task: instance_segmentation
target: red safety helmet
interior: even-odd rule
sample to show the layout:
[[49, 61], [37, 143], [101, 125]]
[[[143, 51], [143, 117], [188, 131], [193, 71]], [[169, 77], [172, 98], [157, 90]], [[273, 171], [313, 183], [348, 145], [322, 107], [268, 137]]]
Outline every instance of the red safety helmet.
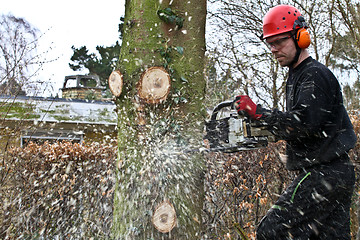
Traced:
[[306, 29], [308, 27], [303, 17], [298, 9], [292, 6], [288, 5], [279, 5], [270, 9], [264, 17], [263, 22], [263, 34], [262, 39], [265, 39], [269, 37], [283, 33], [288, 32], [299, 29], [302, 29], [298, 33], [296, 37], [297, 42], [300, 48], [305, 48], [309, 46], [310, 42], [310, 36]]

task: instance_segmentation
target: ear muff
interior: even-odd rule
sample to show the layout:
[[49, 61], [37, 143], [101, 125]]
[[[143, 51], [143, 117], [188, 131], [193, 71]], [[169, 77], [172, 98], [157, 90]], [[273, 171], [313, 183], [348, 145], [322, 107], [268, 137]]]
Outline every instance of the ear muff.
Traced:
[[301, 49], [305, 49], [306, 48], [310, 45], [311, 41], [310, 35], [308, 31], [304, 28], [302, 28], [298, 30], [296, 34], [296, 40], [298, 45]]

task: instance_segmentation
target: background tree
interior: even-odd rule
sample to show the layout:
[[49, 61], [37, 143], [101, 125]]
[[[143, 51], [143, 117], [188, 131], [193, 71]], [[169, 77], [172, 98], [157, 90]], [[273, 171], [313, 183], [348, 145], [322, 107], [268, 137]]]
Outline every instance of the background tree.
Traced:
[[355, 79], [355, 81], [351, 81], [345, 84], [343, 89], [347, 110], [357, 110], [360, 106], [359, 102], [360, 96], [360, 38], [360, 5], [358, 2], [350, 0], [340, 1], [336, 0], [334, 3], [334, 19], [342, 22], [342, 28], [332, 28], [334, 35], [334, 45], [333, 54], [330, 60], [330, 64], [341, 71], [344, 78]]
[[355, 1], [349, 0], [342, 1], [334, 0], [334, 19], [342, 22], [342, 28], [331, 27], [335, 37], [334, 44], [334, 48], [333, 57], [331, 60], [331, 62], [334, 66], [344, 70], [349, 70], [353, 69], [357, 71], [358, 74], [360, 74], [360, 68], [359, 64], [360, 58], [360, 3]]
[[[228, 1], [224, 0], [214, 1], [210, 0], [209, 28], [208, 47], [210, 56], [216, 64], [217, 77], [209, 79], [208, 87], [212, 93], [218, 90], [216, 81], [222, 81], [227, 89], [231, 89], [233, 97], [240, 93], [249, 95], [267, 107], [274, 108], [284, 108], [284, 86], [287, 76], [287, 69], [280, 68], [278, 64], [273, 58], [269, 49], [259, 39], [262, 32], [262, 18], [271, 7], [280, 4], [291, 4], [300, 10], [309, 24], [309, 29], [312, 39], [312, 43], [309, 49], [312, 56], [316, 59], [335, 70], [342, 66], [349, 70], [358, 71], [358, 56], [358, 47], [354, 47], [358, 42], [358, 4], [351, 0], [343, 1], [332, 0], [322, 1], [272, 1], [264, 0]], [[351, 42], [351, 47], [343, 43], [344, 39]], [[224, 81], [223, 76], [232, 76]], [[340, 78], [340, 83], [346, 84], [344, 80]]]
[[[284, 86], [287, 76], [287, 69], [281, 69], [271, 55], [270, 51], [259, 39], [262, 27], [262, 18], [270, 8], [279, 4], [290, 4], [299, 9], [308, 23], [312, 42], [309, 50], [312, 57], [331, 68], [343, 86], [343, 90], [348, 109], [359, 109], [359, 103], [359, 21], [359, 5], [358, 1], [347, 0], [343, 1], [339, 0], [314, 1], [302, 0], [287, 1], [247, 0], [243, 1], [209, 0], [209, 7], [210, 11], [208, 25], [208, 57], [210, 65], [207, 70], [209, 91], [207, 104], [214, 107], [214, 98], [216, 103], [235, 96], [240, 93], [248, 94], [258, 102], [268, 107], [284, 108]], [[243, 153], [236, 157], [232, 156], [227, 157], [228, 163], [221, 161], [214, 163], [212, 158], [209, 165], [213, 164], [215, 169], [221, 169], [221, 163], [225, 168], [234, 169], [235, 174], [240, 174], [240, 181], [233, 180], [234, 174], [226, 173], [223, 178], [210, 185], [208, 193], [211, 200], [207, 209], [210, 213], [210, 220], [214, 222], [209, 228], [220, 239], [228, 231], [228, 240], [235, 235], [240, 239], [236, 226], [221, 232], [221, 224], [238, 224], [252, 234], [248, 236], [255, 240], [254, 229], [264, 213], [260, 213], [265, 199], [270, 206], [277, 198], [275, 192], [281, 193], [281, 191], [273, 190], [266, 190], [266, 196], [269, 192], [270, 198], [253, 197], [246, 200], [250, 195], [245, 190], [252, 189], [251, 187], [245, 188], [240, 187], [242, 182], [252, 182], [242, 178], [261, 166], [260, 173], [263, 177], [269, 172], [263, 164], [263, 158], [259, 152], [251, 152], [253, 158], [248, 156], [242, 157]], [[274, 161], [270, 161], [271, 170], [277, 169], [280, 182], [285, 183], [284, 179], [289, 179], [289, 173], [281, 168], [275, 168], [274, 164], [279, 164], [283, 149], [276, 150], [273, 145], [266, 151], [265, 160], [271, 155], [271, 151], [275, 150]], [[253, 225], [242, 218], [247, 215], [238, 212], [250, 210], [253, 206], [255, 218]], [[269, 181], [264, 181], [264, 188], [273, 187], [276, 181], [272, 172], [271, 184]], [[354, 194], [353, 211], [358, 211], [359, 207], [358, 194]], [[352, 116], [355, 129], [357, 129], [358, 113]], [[252, 165], [248, 168], [242, 162], [239, 168], [235, 166], [237, 161], [243, 161]], [[217, 198], [216, 191], [211, 191], [211, 188], [217, 188], [224, 191]], [[357, 230], [358, 226], [354, 217], [352, 221], [352, 228]], [[233, 185], [229, 192], [221, 183]], [[227, 201], [235, 206], [231, 208], [224, 207]], [[210, 171], [209, 175], [219, 176], [216, 170]], [[357, 166], [358, 157], [352, 159]], [[259, 187], [252, 188], [259, 192]]]
[[2, 14], [0, 18], [0, 94], [5, 95], [24, 95], [28, 93], [34, 94], [35, 93], [38, 82], [32, 79], [41, 68], [42, 64], [45, 62], [37, 52], [37, 48], [39, 31], [28, 22], [25, 19], [16, 17], [10, 14], [6, 15]]
[[350, 84], [346, 84], [343, 89], [343, 91], [345, 99], [345, 105], [347, 110], [358, 110], [360, 107], [360, 80], [358, 79], [353, 83], [352, 87]]
[[89, 53], [89, 51], [85, 45], [79, 48], [72, 47], [73, 52], [74, 50], [73, 56], [70, 58], [73, 63], [69, 63], [70, 68], [75, 71], [87, 69], [89, 72], [89, 74], [93, 74], [98, 75], [101, 80], [102, 86], [107, 86], [107, 80], [112, 71], [115, 69], [119, 56], [120, 49], [120, 45], [118, 41], [113, 45], [108, 47], [96, 46], [97, 54], [93, 53]]
[[122, 39], [122, 34], [124, 17], [120, 17], [120, 23], [118, 26], [119, 36], [119, 40], [113, 45], [107, 47], [101, 46], [96, 46], [97, 53], [89, 53], [87, 46], [82, 46], [78, 48], [72, 45], [73, 54], [70, 60], [69, 66], [72, 70], [77, 71], [83, 70], [87, 69], [90, 75], [95, 75], [99, 76], [100, 80], [102, 86], [104, 86], [108, 89], [107, 81], [111, 73], [116, 67], [119, 57], [120, 49], [121, 47], [119, 41], [123, 40]]
[[[264, 103], [268, 107], [279, 107], [283, 106], [282, 96], [284, 83], [286, 79], [286, 75], [284, 70], [278, 67], [277, 63], [272, 60], [271, 52], [267, 48], [259, 39], [262, 33], [262, 18], [273, 3], [265, 0], [260, 3], [253, 1], [210, 1], [214, 7], [210, 7], [209, 23], [213, 30], [208, 32], [209, 38], [208, 45], [210, 52], [215, 53], [216, 63], [216, 68], [219, 74], [224, 77], [217, 78], [226, 83], [226, 87], [230, 93], [228, 97], [233, 97], [239, 94], [246, 94], [256, 98]], [[214, 83], [209, 82], [209, 91], [212, 91], [211, 85]], [[226, 77], [231, 75], [231, 79]]]
[[[15, 106], [14, 100], [17, 96], [26, 95], [32, 95], [39, 96], [44, 92], [49, 90], [51, 82], [44, 82], [38, 79], [38, 74], [45, 64], [51, 61], [46, 59], [46, 52], [38, 52], [38, 42], [41, 37], [40, 32], [25, 19], [16, 17], [10, 14], [6, 15], [0, 15], [0, 95], [10, 104], [2, 104], [1, 109], [3, 113], [2, 119], [0, 123], [0, 127], [2, 131], [1, 139], [3, 144], [0, 150], [0, 158], [4, 160], [7, 156], [9, 147], [15, 142], [12, 131], [7, 131], [8, 124], [6, 121], [6, 116]], [[20, 111], [16, 114], [19, 121], [15, 124], [14, 128], [20, 131], [24, 129], [22, 120], [26, 119], [28, 112]], [[3, 166], [2, 169], [7, 169], [7, 166]]]
[[[113, 227], [114, 239], [198, 239], [201, 234], [201, 218], [203, 198], [203, 157], [198, 153], [185, 150], [201, 147], [204, 115], [203, 102], [205, 88], [204, 69], [206, 0], [192, 1], [177, 1], [139, 0], [137, 1], [126, 1], [125, 12], [125, 23], [118, 70], [122, 74], [123, 86], [121, 94], [117, 99], [119, 137], [118, 138], [119, 151], [116, 176], [117, 180], [114, 198], [114, 214]], [[158, 94], [160, 89], [165, 91], [163, 96]]]

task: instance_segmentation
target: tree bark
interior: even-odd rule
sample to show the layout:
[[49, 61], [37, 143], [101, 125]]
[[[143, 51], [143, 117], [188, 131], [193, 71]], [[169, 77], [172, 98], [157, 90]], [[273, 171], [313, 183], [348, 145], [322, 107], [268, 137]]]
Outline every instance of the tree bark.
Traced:
[[[206, 0], [189, 1], [149, 0], [127, 0], [125, 7], [125, 24], [118, 70], [123, 77], [122, 93], [116, 98], [118, 117], [118, 140], [119, 152], [116, 167], [116, 186], [114, 198], [114, 215], [112, 231], [115, 239], [201, 239], [201, 217], [204, 191], [203, 184], [204, 159], [200, 153], [192, 150], [202, 146], [203, 121], [206, 113], [202, 103], [205, 91], [204, 66], [205, 38]], [[148, 72], [153, 69], [160, 70], [152, 74]], [[167, 73], [170, 81], [166, 80]], [[143, 88], [144, 80], [147, 85]]]

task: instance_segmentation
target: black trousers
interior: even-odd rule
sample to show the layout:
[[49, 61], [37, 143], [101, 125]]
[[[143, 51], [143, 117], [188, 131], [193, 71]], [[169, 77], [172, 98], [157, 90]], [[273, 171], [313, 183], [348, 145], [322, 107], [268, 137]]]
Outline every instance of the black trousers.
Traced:
[[354, 190], [355, 178], [354, 168], [347, 155], [333, 162], [316, 166], [302, 171], [281, 196], [272, 208], [268, 212], [259, 225], [257, 231], [257, 240], [281, 240], [292, 239], [296, 240], [319, 239], [350, 240], [350, 210], [351, 198]]

